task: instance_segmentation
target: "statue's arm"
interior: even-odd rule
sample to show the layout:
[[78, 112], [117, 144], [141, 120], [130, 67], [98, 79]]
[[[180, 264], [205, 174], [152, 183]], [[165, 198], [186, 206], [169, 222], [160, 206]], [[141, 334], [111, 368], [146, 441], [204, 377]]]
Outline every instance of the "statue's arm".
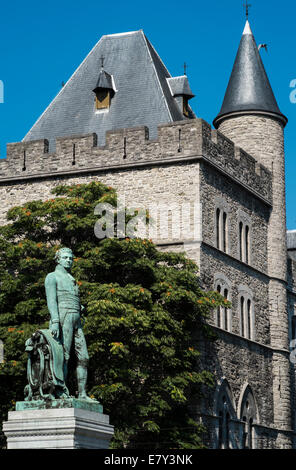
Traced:
[[54, 273], [49, 273], [51, 274], [48, 274], [45, 280], [45, 287], [47, 303], [48, 308], [50, 315], [52, 324], [53, 323], [59, 323], [59, 315], [57, 297], [57, 286], [56, 279]]

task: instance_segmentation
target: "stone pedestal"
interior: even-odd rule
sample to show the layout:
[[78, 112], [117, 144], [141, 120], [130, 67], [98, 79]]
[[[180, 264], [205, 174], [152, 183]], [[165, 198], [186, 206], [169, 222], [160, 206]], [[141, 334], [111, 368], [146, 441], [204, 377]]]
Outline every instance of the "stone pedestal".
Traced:
[[109, 442], [113, 435], [114, 429], [109, 423], [109, 416], [97, 411], [99, 406], [102, 409], [101, 405], [97, 402], [93, 404], [82, 400], [70, 399], [65, 400], [55, 400], [51, 407], [43, 403], [43, 409], [41, 404], [37, 402], [17, 402], [16, 410], [8, 413], [8, 420], [3, 423], [3, 430], [7, 439], [7, 449], [77, 449], [107, 449], [109, 446]]

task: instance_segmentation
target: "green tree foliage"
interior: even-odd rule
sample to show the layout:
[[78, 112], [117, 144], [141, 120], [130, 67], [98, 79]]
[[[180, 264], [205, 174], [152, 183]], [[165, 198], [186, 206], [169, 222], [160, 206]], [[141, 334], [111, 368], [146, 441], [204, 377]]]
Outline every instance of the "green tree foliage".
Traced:
[[[122, 447], [153, 448], [197, 448], [202, 446], [202, 427], [191, 418], [189, 411], [189, 399], [198, 399], [202, 387], [211, 385], [213, 380], [210, 372], [200, 369], [198, 343], [191, 333], [196, 332], [212, 340], [211, 331], [205, 321], [211, 309], [229, 303], [215, 292], [204, 292], [199, 286], [196, 264], [181, 254], [162, 252], [149, 240], [137, 238], [106, 238], [99, 241], [94, 234], [94, 226], [98, 217], [94, 213], [95, 204], [106, 202], [116, 206], [116, 192], [98, 182], [87, 184], [55, 187], [52, 199], [45, 201], [31, 201], [22, 206], [10, 209], [7, 215], [8, 223], [0, 228], [0, 336], [5, 346], [5, 362], [0, 365], [0, 419], [7, 420], [7, 411], [14, 409], [15, 401], [23, 399], [23, 390], [26, 383], [26, 355], [24, 351], [25, 340], [38, 328], [47, 328], [49, 317], [45, 299], [44, 280], [47, 273], [55, 269], [54, 254], [61, 246], [71, 247], [76, 257], [72, 272], [80, 287], [81, 299], [86, 308], [84, 331], [86, 335], [90, 357], [88, 388], [91, 394], [102, 403], [116, 430], [112, 444], [114, 448]], [[75, 395], [75, 382], [71, 381], [71, 393]]]

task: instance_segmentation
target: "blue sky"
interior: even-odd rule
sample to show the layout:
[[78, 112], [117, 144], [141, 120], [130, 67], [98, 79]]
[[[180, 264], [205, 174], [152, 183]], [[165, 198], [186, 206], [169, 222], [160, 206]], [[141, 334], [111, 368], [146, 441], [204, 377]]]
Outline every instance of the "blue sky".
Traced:
[[[170, 0], [150, 0], [146, 2], [131, 0], [96, 1], [54, 0], [48, 2], [15, 0], [14, 2], [2, 2], [0, 25], [0, 79], [4, 84], [4, 103], [0, 103], [0, 157], [6, 157], [6, 143], [20, 141], [61, 88], [61, 83], [67, 80], [102, 35], [143, 29], [173, 76], [182, 74], [184, 61], [188, 64], [187, 73], [193, 93], [197, 96], [190, 102], [196, 114], [210, 123], [219, 112], [244, 26], [245, 20], [242, 0], [212, 0], [208, 2], [197, 0], [178, 1]], [[296, 168], [296, 103], [290, 102], [290, 95], [293, 90], [289, 85], [296, 77], [296, 43], [295, 38], [296, 2], [292, 0], [250, 0], [250, 23], [257, 43], [268, 43], [268, 52], [262, 51], [262, 58], [281, 111], [290, 119], [286, 129], [287, 229], [296, 229], [296, 184], [295, 180]]]

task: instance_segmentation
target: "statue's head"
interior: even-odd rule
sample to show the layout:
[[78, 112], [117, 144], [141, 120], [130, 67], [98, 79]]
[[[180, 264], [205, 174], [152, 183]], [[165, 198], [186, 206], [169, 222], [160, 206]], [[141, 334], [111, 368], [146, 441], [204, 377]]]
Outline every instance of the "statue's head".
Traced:
[[71, 268], [73, 264], [73, 253], [71, 249], [69, 248], [62, 248], [58, 250], [55, 255], [55, 260], [57, 264], [59, 264], [68, 270], [71, 269]]

